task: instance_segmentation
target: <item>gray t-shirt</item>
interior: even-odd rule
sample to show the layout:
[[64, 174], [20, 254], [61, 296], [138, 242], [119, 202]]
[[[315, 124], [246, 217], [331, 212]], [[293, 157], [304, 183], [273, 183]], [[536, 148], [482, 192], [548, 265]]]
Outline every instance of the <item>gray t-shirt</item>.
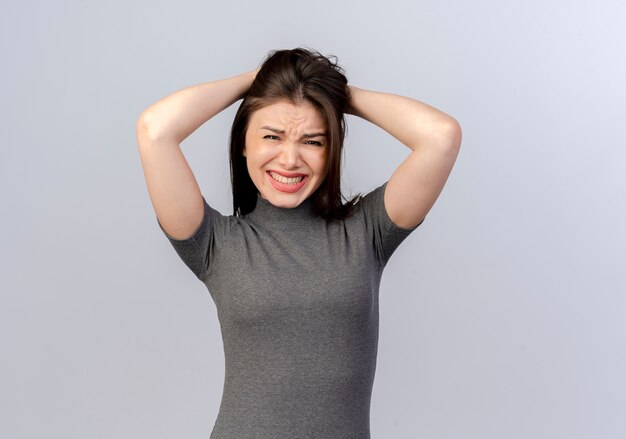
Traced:
[[223, 215], [204, 202], [204, 215], [200, 225], [189, 239], [176, 240], [163, 231], [182, 260], [206, 286], [217, 308], [225, 354], [225, 380], [219, 413], [210, 439], [291, 439], [302, 438], [327, 439], [370, 438], [370, 400], [376, 365], [378, 334], [378, 293], [383, 270], [392, 253], [417, 226], [408, 230], [395, 225], [386, 213], [383, 201], [386, 182], [364, 196], [356, 205], [352, 216], [342, 221], [327, 221], [313, 214], [311, 197], [293, 209], [278, 208], [259, 196], [255, 210], [241, 218]]

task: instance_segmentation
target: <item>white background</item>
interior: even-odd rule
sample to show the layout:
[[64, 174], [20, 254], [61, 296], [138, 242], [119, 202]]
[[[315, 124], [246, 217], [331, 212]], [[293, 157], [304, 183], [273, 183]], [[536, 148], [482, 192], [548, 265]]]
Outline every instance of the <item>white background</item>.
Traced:
[[[0, 438], [208, 438], [216, 418], [222, 391], [224, 360], [215, 306], [205, 288], [180, 260], [159, 228], [148, 197], [135, 140], [135, 121], [142, 110], [159, 98], [186, 86], [230, 76], [257, 67], [269, 50], [304, 45], [337, 56], [354, 86], [411, 96], [456, 117], [464, 130], [461, 151], [445, 189], [422, 225], [401, 245], [388, 264], [381, 284], [379, 356], [371, 410], [372, 438], [603, 439], [626, 437], [626, 278], [622, 272], [626, 259], [626, 46], [626, 8], [621, 1], [426, 1], [344, 2], [56, 1], [12, 1], [0, 5], [0, 225], [3, 232], [0, 241]], [[385, 181], [410, 151], [379, 128], [350, 116], [343, 181], [345, 195], [368, 192]], [[235, 105], [203, 126], [181, 145], [208, 202], [224, 214], [232, 214], [227, 148]]]

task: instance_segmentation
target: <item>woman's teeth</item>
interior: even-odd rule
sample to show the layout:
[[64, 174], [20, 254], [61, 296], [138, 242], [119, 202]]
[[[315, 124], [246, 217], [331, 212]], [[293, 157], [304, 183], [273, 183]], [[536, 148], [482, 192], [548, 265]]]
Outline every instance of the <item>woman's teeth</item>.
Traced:
[[294, 184], [300, 182], [304, 177], [305, 176], [301, 176], [292, 178], [288, 178], [270, 171], [270, 175], [276, 180], [282, 183], [289, 184]]

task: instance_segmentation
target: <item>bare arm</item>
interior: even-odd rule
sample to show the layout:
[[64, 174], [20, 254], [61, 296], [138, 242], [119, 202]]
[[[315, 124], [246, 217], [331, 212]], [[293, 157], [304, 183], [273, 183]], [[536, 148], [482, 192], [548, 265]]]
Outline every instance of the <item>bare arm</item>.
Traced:
[[194, 175], [180, 148], [180, 143], [205, 122], [244, 96], [256, 75], [256, 70], [233, 77], [184, 88], [158, 101], [142, 112], [137, 121], [136, 129], [138, 149], [150, 198], [157, 217], [164, 230], [175, 239], [186, 239], [195, 231], [201, 222], [204, 211], [201, 192]]
[[413, 227], [421, 222], [430, 210], [441, 193], [454, 164], [460, 148], [462, 135], [460, 126], [454, 118], [422, 102], [406, 97], [393, 94], [377, 92], [350, 86], [351, 95], [350, 109], [349, 113], [360, 117], [382, 128], [413, 151], [394, 172], [388, 182], [384, 196], [385, 207], [389, 216], [396, 225], [407, 228]]
[[150, 138], [170, 139], [176, 143], [180, 143], [204, 123], [217, 114], [244, 96], [256, 75], [256, 70], [229, 78], [187, 87], [167, 96], [148, 107], [140, 116], [137, 127], [142, 129], [140, 141], [145, 140], [146, 135]]

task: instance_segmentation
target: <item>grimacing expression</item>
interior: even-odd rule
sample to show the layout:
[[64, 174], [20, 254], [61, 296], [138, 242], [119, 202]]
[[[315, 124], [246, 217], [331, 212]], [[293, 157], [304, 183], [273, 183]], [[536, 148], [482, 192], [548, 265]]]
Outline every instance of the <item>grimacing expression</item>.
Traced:
[[256, 110], [250, 117], [246, 132], [243, 154], [246, 158], [247, 168], [252, 181], [262, 197], [275, 206], [285, 208], [293, 208], [304, 202], [322, 183], [327, 175], [328, 137], [327, 127], [321, 114], [313, 105], [306, 101], [294, 105], [284, 99]]

